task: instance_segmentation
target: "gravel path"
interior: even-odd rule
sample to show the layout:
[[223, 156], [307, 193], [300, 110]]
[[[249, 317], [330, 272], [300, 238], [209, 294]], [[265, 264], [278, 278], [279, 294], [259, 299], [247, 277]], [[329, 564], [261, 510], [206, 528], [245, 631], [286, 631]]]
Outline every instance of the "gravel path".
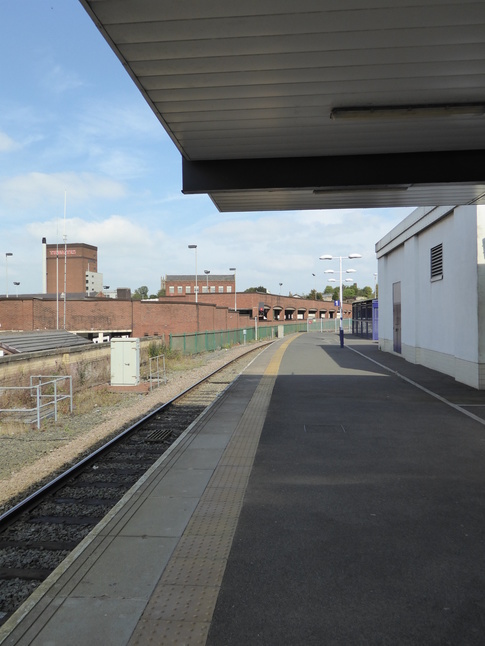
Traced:
[[[124, 393], [115, 406], [97, 407], [90, 413], [59, 418], [57, 425], [53, 424], [44, 430], [22, 427], [14, 432], [7, 432], [0, 423], [0, 440], [2, 449], [0, 453], [0, 514], [4, 512], [16, 502], [48, 481], [58, 472], [63, 470], [122, 429], [130, 426], [153, 409], [166, 402], [229, 361], [247, 352], [248, 346], [236, 346], [229, 349], [198, 355], [193, 359], [194, 367], [168, 375], [168, 382], [146, 394]], [[263, 342], [250, 347], [263, 347], [267, 344]], [[252, 353], [248, 363], [254, 357]]]

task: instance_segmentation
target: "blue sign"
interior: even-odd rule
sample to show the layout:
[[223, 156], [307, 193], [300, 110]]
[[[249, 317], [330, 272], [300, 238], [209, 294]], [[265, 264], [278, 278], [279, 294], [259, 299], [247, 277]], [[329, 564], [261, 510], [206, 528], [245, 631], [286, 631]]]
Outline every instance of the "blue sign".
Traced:
[[334, 305], [336, 306], [340, 306], [340, 302], [341, 301], [337, 300], [335, 302], [334, 300]]

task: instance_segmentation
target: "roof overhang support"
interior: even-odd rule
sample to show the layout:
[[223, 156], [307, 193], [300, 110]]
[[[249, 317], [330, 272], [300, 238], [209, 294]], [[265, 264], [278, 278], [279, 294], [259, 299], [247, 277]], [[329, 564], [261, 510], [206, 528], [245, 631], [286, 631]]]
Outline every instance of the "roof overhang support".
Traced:
[[485, 181], [485, 150], [467, 150], [463, 151], [446, 151], [368, 155], [294, 158], [272, 158], [189, 161], [183, 157], [183, 194], [194, 194], [227, 191], [294, 189], [312, 189], [316, 191], [381, 189], [404, 190], [415, 184], [435, 184], [481, 182]]

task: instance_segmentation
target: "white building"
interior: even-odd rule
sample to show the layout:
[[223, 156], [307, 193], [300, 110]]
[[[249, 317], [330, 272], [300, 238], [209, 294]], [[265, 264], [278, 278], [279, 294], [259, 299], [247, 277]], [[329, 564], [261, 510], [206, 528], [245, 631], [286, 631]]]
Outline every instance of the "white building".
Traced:
[[376, 244], [379, 282], [379, 348], [384, 351], [399, 353], [408, 361], [420, 364], [452, 376], [458, 381], [480, 389], [485, 389], [485, 206], [460, 206], [456, 207], [424, 207], [417, 209]]
[[85, 272], [86, 280], [86, 292], [89, 294], [95, 293], [99, 293], [103, 291], [103, 274], [97, 272], [87, 271]]

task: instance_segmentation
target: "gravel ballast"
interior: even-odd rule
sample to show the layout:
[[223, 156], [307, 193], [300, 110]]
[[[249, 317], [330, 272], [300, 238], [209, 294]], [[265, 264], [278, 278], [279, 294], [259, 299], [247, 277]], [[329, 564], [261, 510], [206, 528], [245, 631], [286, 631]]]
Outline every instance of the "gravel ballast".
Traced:
[[[0, 457], [0, 514], [5, 512], [14, 504], [36, 489], [121, 430], [130, 426], [154, 409], [173, 398], [197, 382], [232, 360], [247, 352], [249, 346], [236, 346], [230, 349], [197, 355], [193, 360], [194, 366], [169, 375], [166, 383], [146, 394], [127, 392], [115, 406], [96, 407], [93, 411], [82, 415], [67, 415], [59, 419], [57, 425], [49, 425], [43, 430], [25, 427], [13, 433], [0, 423], [0, 439], [2, 446]], [[266, 343], [252, 344], [251, 348], [263, 347]], [[255, 353], [250, 353], [248, 364], [253, 358]]]

